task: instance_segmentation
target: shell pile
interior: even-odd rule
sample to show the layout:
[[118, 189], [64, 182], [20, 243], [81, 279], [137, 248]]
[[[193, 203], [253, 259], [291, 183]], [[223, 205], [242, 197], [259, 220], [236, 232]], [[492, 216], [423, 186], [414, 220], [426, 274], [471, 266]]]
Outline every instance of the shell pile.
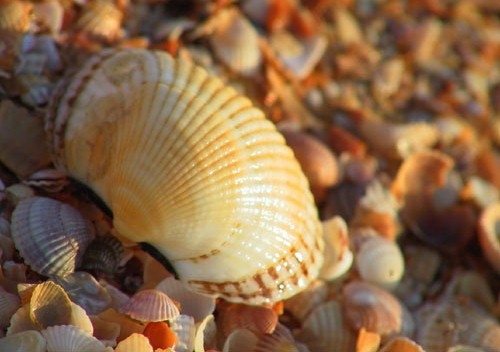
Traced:
[[444, 352], [461, 351], [500, 352], [500, 7], [497, 1], [477, 0], [378, 1], [366, 0], [0, 0], [0, 351], [231, 352]]

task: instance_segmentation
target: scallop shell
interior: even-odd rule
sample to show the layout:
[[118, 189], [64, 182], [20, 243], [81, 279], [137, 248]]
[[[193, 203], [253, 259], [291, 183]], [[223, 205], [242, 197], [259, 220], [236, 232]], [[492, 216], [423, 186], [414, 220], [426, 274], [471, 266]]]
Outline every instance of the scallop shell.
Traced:
[[215, 306], [215, 301], [214, 297], [202, 295], [187, 289], [184, 284], [172, 277], [168, 277], [160, 282], [155, 288], [167, 294], [172, 299], [180, 303], [182, 314], [192, 316], [196, 322], [200, 322], [207, 316], [213, 313]]
[[250, 306], [239, 304], [229, 304], [221, 309], [217, 322], [218, 329], [223, 337], [227, 337], [234, 331], [240, 329], [247, 329], [258, 335], [263, 334], [269, 334], [273, 332], [278, 322], [278, 316], [275, 311], [269, 308], [257, 306]]
[[134, 319], [144, 322], [157, 321], [162, 321], [174, 319], [175, 317], [179, 316], [180, 312], [176, 303], [167, 294], [155, 289], [146, 289], [148, 290], [143, 290], [136, 293], [121, 307], [120, 311]]
[[479, 241], [483, 252], [487, 260], [497, 273], [500, 273], [500, 201], [485, 208], [481, 213], [478, 225], [479, 229]]
[[20, 306], [20, 299], [17, 295], [10, 293], [6, 291], [0, 287], [0, 329], [3, 330], [9, 325], [11, 318]]
[[90, 243], [83, 256], [82, 260], [81, 269], [90, 270], [95, 270], [110, 274], [114, 274], [116, 271], [124, 254], [124, 249], [122, 244], [116, 237], [109, 235], [104, 236], [98, 236]]
[[376, 332], [380, 334], [383, 340], [395, 334], [407, 335], [411, 335], [416, 327], [411, 314], [405, 306], [401, 304], [397, 298], [386, 291], [374, 285], [363, 282], [358, 282], [354, 281], [347, 284], [343, 287], [343, 306], [346, 319], [351, 327], [355, 329], [365, 328], [366, 330]]
[[304, 321], [311, 311], [312, 311], [327, 300], [328, 292], [328, 288], [324, 281], [318, 281], [313, 282], [307, 289], [292, 297], [284, 302], [284, 308], [292, 314], [296, 318], [300, 321]]
[[46, 352], [46, 342], [43, 336], [37, 331], [32, 330], [21, 332], [4, 337], [0, 339], [0, 351], [22, 352], [26, 351], [33, 352]]
[[84, 251], [90, 242], [94, 231], [92, 226], [76, 209], [69, 205], [49, 198], [39, 197], [32, 197], [19, 202], [12, 215], [11, 226], [12, 236], [17, 248], [27, 264], [35, 271], [43, 275], [50, 276], [66, 275], [74, 271], [80, 262]]
[[141, 334], [137, 333], [133, 333], [123, 340], [118, 343], [114, 351], [117, 352], [153, 352], [153, 348], [149, 342], [148, 338]]
[[241, 328], [233, 331], [227, 338], [224, 343], [222, 352], [253, 352], [258, 342], [258, 337], [251, 330]]
[[282, 300], [304, 289], [317, 274], [322, 262], [322, 246], [321, 227], [307, 181], [291, 151], [273, 125], [251, 103], [202, 69], [183, 61], [175, 61], [166, 53], [134, 49], [104, 51], [88, 60], [74, 77], [59, 87], [47, 116], [46, 124], [55, 164], [92, 188], [113, 211], [115, 228], [122, 235], [133, 241], [149, 243], [168, 259], [181, 279], [198, 292], [218, 295], [230, 301], [258, 304]]
[[112, 352], [113, 348], [107, 347], [89, 333], [77, 327], [70, 325], [59, 325], [49, 327], [41, 331], [41, 333], [46, 340], [47, 344], [47, 352], [56, 352], [67, 351], [82, 352], [86, 351], [99, 352]]

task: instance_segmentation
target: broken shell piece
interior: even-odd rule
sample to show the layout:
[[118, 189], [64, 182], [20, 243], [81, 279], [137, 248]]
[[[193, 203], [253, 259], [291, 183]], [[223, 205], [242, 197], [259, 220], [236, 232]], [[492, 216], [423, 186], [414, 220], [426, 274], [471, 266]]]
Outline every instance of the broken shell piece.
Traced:
[[85, 3], [84, 4], [82, 12], [75, 24], [74, 29], [76, 32], [81, 33], [93, 38], [107, 42], [114, 42], [122, 36], [121, 25], [123, 18], [123, 12], [115, 5], [114, 1], [102, 0], [93, 0]]
[[46, 276], [66, 275], [73, 272], [80, 263], [83, 253], [93, 237], [94, 231], [92, 224], [83, 217], [76, 209], [69, 205], [49, 198], [39, 197], [31, 197], [19, 203], [12, 214], [11, 227], [12, 236], [17, 248], [27, 264], [35, 271]]
[[327, 47], [327, 39], [322, 35], [317, 35], [306, 38], [298, 39], [290, 33], [285, 30], [281, 30], [270, 33], [269, 41], [270, 47], [276, 52], [277, 56], [281, 61], [286, 71], [290, 72], [291, 76], [300, 79], [307, 77], [313, 70], [323, 56]]
[[121, 307], [120, 311], [134, 319], [138, 320], [142, 322], [159, 321], [171, 320], [180, 315], [180, 312], [176, 302], [175, 302], [167, 295], [161, 291], [154, 289], [146, 289], [148, 290], [143, 290], [136, 293]]
[[487, 206], [481, 213], [478, 224], [479, 229], [478, 230], [479, 241], [483, 252], [490, 265], [495, 269], [497, 273], [500, 273], [500, 203], [498, 202]]
[[69, 181], [65, 173], [54, 169], [44, 169], [36, 172], [32, 174], [26, 178], [22, 180], [23, 183], [50, 193], [56, 193], [61, 191], [64, 187], [68, 185]]
[[380, 334], [383, 341], [395, 334], [411, 336], [415, 328], [415, 324], [410, 312], [401, 304], [397, 298], [388, 292], [374, 285], [363, 282], [356, 282], [354, 281], [347, 284], [343, 287], [343, 310], [347, 321], [351, 327], [357, 330], [363, 328]]
[[196, 329], [195, 322], [193, 317], [186, 315], [182, 314], [169, 321], [169, 324], [172, 331], [177, 337], [177, 341], [175, 345], [176, 351], [187, 351], [185, 352], [193, 351], [195, 336]]
[[182, 314], [192, 316], [196, 322], [200, 322], [207, 316], [213, 313], [215, 306], [215, 298], [211, 296], [202, 295], [187, 289], [183, 283], [173, 277], [168, 277], [161, 281], [155, 288], [167, 294], [170, 298], [179, 303]]
[[72, 303], [68, 296], [62, 287], [50, 281], [45, 281], [34, 288], [29, 305], [29, 315], [33, 322], [42, 328], [55, 325], [62, 325], [70, 323], [72, 312]]
[[73, 351], [113, 352], [113, 348], [107, 347], [89, 333], [77, 327], [70, 325], [59, 325], [57, 326], [50, 326], [40, 332], [45, 339], [47, 344], [47, 351], [50, 352]]
[[333, 280], [345, 274], [350, 268], [353, 262], [354, 256], [350, 249], [349, 236], [347, 225], [341, 217], [336, 216], [326, 221], [323, 221], [323, 233], [325, 245], [324, 254], [324, 262], [319, 274], [319, 278], [326, 280]]
[[88, 314], [92, 314], [94, 315], [99, 313], [110, 307], [111, 303], [111, 297], [107, 290], [89, 273], [79, 271], [62, 277], [57, 277], [53, 278], [53, 281], [62, 286], [67, 293], [71, 300], [83, 308]]
[[24, 351], [35, 352], [46, 352], [46, 341], [44, 337], [37, 331], [33, 330], [28, 330], [0, 338], [0, 351], [13, 351], [20, 352]]

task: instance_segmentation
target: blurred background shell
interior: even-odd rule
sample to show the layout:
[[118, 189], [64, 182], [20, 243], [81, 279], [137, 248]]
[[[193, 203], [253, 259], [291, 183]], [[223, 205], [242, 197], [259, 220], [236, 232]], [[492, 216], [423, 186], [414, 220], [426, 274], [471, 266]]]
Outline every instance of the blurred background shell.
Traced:
[[58, 325], [56, 326], [51, 326], [41, 331], [41, 333], [45, 339], [47, 344], [47, 352], [74, 351], [111, 352], [114, 350], [110, 347], [107, 347], [89, 333], [79, 328], [72, 325]]
[[103, 236], [96, 236], [86, 249], [82, 257], [80, 268], [84, 270], [89, 270], [106, 273], [107, 274], [112, 275], [116, 272], [125, 252], [122, 242], [114, 236], [110, 235], [105, 235]]
[[497, 202], [486, 207], [481, 213], [478, 224], [478, 233], [480, 245], [485, 256], [488, 261], [497, 273], [500, 273], [500, 203]]
[[53, 199], [41, 197], [31, 197], [20, 202], [12, 213], [11, 226], [12, 237], [17, 248], [27, 264], [35, 271], [43, 275], [50, 276], [66, 275], [73, 272], [80, 263], [85, 250], [92, 239], [94, 232], [92, 224], [81, 215], [76, 209], [69, 205]]
[[[93, 189], [102, 200], [112, 208], [114, 228], [120, 235], [136, 242], [148, 242], [170, 261], [181, 280], [200, 293], [219, 295], [229, 300], [254, 304], [269, 303], [283, 299], [303, 289], [316, 277], [321, 265], [323, 244], [317, 211], [305, 177], [292, 153], [272, 123], [247, 100], [202, 69], [182, 60], [175, 60], [165, 53], [137, 49], [105, 50], [89, 59], [73, 77], [60, 85], [48, 110], [46, 128], [56, 166]], [[111, 127], [115, 133], [107, 134]]]

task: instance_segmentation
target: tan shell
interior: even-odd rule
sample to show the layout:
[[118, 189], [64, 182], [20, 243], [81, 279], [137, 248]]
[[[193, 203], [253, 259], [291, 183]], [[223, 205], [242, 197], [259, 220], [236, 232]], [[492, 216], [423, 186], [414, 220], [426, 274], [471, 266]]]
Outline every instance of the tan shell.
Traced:
[[117, 352], [153, 352], [153, 348], [149, 342], [148, 338], [141, 334], [137, 333], [133, 333], [123, 340], [118, 343], [114, 351]]
[[76, 351], [108, 352], [113, 352], [112, 348], [106, 346], [90, 334], [87, 332], [77, 327], [70, 325], [59, 325], [49, 327], [41, 331], [41, 333], [46, 340], [47, 344], [47, 352]]
[[39, 197], [32, 197], [19, 202], [12, 215], [11, 226], [12, 236], [17, 248], [27, 264], [35, 271], [43, 275], [50, 276], [66, 275], [74, 271], [79, 264], [86, 248], [92, 239], [94, 231], [91, 223], [84, 218], [76, 209], [69, 205], [49, 198]]
[[405, 337], [394, 337], [388, 341], [380, 351], [381, 352], [427, 352], [423, 348], [416, 343], [410, 339]]
[[202, 69], [183, 61], [176, 61], [165, 53], [135, 49], [104, 51], [88, 60], [73, 78], [61, 86], [52, 103], [46, 124], [55, 164], [92, 188], [113, 211], [115, 228], [122, 235], [135, 242], [146, 242], [153, 246], [170, 261], [182, 281], [187, 282], [191, 288], [202, 293], [215, 294], [232, 301], [256, 304], [281, 300], [305, 288], [317, 274], [322, 262], [322, 247], [321, 228], [307, 181], [291, 151], [273, 125], [251, 103]]
[[68, 324], [71, 319], [72, 311], [71, 302], [68, 296], [62, 287], [50, 281], [47, 281], [36, 286], [33, 291], [30, 301], [29, 311], [29, 315], [33, 322], [42, 328], [50, 326]]
[[247, 329], [258, 335], [265, 333], [265, 334], [269, 334], [273, 332], [278, 322], [278, 317], [275, 311], [269, 308], [257, 306], [250, 306], [239, 304], [229, 304], [221, 308], [217, 323], [218, 329], [224, 337], [228, 336], [234, 331], [238, 329]]
[[141, 290], [135, 294], [121, 307], [120, 311], [134, 319], [145, 322], [170, 320], [180, 315], [180, 312], [178, 306], [167, 294], [155, 289]]
[[345, 221], [340, 216], [336, 216], [328, 220], [322, 222], [323, 228], [323, 233], [325, 245], [324, 254], [324, 263], [318, 277], [324, 280], [333, 280], [345, 274], [351, 268], [353, 261], [353, 254], [350, 248], [349, 233]]
[[25, 1], [3, 1], [0, 5], [0, 31], [13, 32], [19, 32], [19, 33], [28, 31], [31, 25], [31, 13], [33, 9], [33, 5], [29, 2]]
[[328, 292], [328, 287], [324, 281], [318, 281], [313, 282], [307, 289], [292, 297], [284, 302], [284, 308], [291, 313], [294, 317], [300, 321], [304, 321], [307, 316], [318, 306], [325, 302], [327, 300]]
[[245, 76], [249, 76], [257, 73], [262, 63], [262, 54], [259, 47], [257, 30], [253, 26], [235, 7], [219, 11], [211, 20], [214, 27], [213, 33], [209, 36], [209, 40], [216, 56], [232, 70]]
[[478, 222], [479, 230], [479, 241], [483, 252], [487, 260], [496, 271], [498, 273], [500, 273], [500, 201], [485, 208], [482, 213]]
[[79, 17], [75, 25], [75, 29], [79, 32], [87, 35], [93, 38], [102, 40], [108, 42], [116, 41], [121, 35], [121, 23], [123, 19], [123, 12], [115, 5], [113, 1], [103, 0], [93, 0], [85, 3], [82, 13]]

